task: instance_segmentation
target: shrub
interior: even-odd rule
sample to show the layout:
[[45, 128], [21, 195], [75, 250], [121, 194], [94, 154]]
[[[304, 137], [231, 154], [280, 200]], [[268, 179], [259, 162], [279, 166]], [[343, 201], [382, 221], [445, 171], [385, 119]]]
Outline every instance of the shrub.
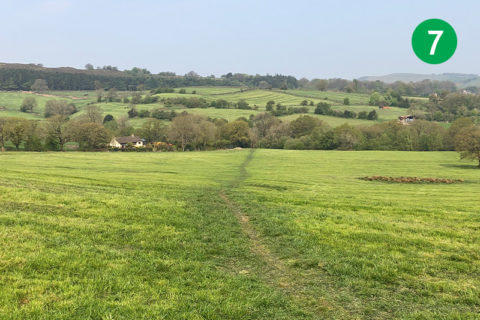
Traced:
[[295, 150], [303, 150], [305, 147], [304, 143], [302, 140], [298, 139], [289, 139], [285, 141], [284, 149]]
[[327, 115], [331, 114], [332, 110], [331, 109], [331, 105], [327, 103], [323, 102], [319, 102], [321, 103], [318, 103], [316, 108], [314, 112], [316, 114]]

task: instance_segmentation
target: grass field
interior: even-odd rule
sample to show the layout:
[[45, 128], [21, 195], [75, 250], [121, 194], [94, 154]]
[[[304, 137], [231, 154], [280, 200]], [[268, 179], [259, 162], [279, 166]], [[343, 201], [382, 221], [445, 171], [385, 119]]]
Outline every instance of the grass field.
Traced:
[[[460, 162], [457, 154], [446, 152], [372, 152], [245, 150], [231, 151], [175, 153], [0, 153], [0, 319], [477, 319], [480, 311], [480, 220], [478, 205], [480, 174], [474, 163]], [[365, 181], [357, 178], [370, 175], [463, 178], [465, 183], [448, 185], [432, 184], [399, 184]]]
[[[379, 109], [368, 105], [369, 94], [348, 93], [328, 91], [289, 90], [285, 91], [275, 90], [250, 90], [238, 87], [186, 87], [186, 94], [172, 93], [159, 94], [158, 98], [169, 98], [182, 97], [187, 98], [196, 97], [205, 99], [209, 101], [224, 99], [232, 103], [245, 99], [252, 107], [256, 106], [258, 110], [216, 109], [212, 108], [200, 109], [184, 109], [173, 107], [175, 111], [185, 111], [214, 118], [221, 117], [230, 121], [241, 117], [245, 117], [265, 111], [266, 103], [271, 100], [286, 106], [299, 106], [303, 100], [313, 101], [315, 105], [319, 102], [326, 101], [333, 105], [333, 109], [358, 111]], [[28, 119], [43, 120], [45, 102], [52, 99], [65, 100], [76, 105], [79, 111], [73, 118], [83, 115], [87, 103], [96, 103], [96, 93], [92, 91], [50, 91], [41, 95], [35, 94], [38, 105], [33, 114], [19, 112], [19, 108], [24, 98], [32, 95], [31, 93], [17, 92], [0, 92], [0, 117], [22, 117]], [[319, 116], [333, 126], [345, 123], [369, 125], [394, 119], [406, 113], [406, 109], [393, 108], [389, 110], [377, 110], [379, 117], [378, 121], [368, 121], [345, 119], [334, 117]], [[109, 103], [102, 102], [96, 104], [102, 108], [104, 114], [110, 114], [117, 118], [126, 117], [131, 105], [119, 102]], [[162, 102], [145, 105], [137, 105], [137, 110], [152, 110], [165, 107]], [[146, 119], [136, 119], [131, 123], [136, 127], [140, 127]], [[349, 97], [352, 105], [344, 107], [343, 102], [344, 97]], [[288, 121], [298, 118], [297, 114], [288, 116], [281, 118]], [[309, 114], [313, 115], [315, 107], [309, 106]], [[196, 90], [196, 94], [191, 93]]]

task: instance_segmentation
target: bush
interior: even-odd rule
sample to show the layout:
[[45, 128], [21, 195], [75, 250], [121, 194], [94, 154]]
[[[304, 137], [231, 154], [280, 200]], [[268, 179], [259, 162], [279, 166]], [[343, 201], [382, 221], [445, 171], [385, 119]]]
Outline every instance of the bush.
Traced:
[[316, 108], [314, 112], [316, 114], [324, 115], [328, 115], [332, 113], [331, 106], [330, 104], [323, 102], [319, 102], [321, 103], [318, 103]]
[[239, 100], [236, 104], [236, 108], [239, 109], [251, 110], [252, 109], [246, 101], [242, 99], [243, 100]]
[[158, 109], [151, 111], [151, 117], [161, 120], [171, 120], [177, 116], [176, 112], [172, 110], [173, 111]]
[[135, 107], [132, 107], [128, 112], [129, 119], [130, 118], [134, 118], [138, 116], [138, 112]]
[[376, 120], [378, 119], [378, 115], [376, 111], [374, 110], [372, 110], [369, 114], [368, 112], [367, 119], [370, 120]]
[[33, 112], [33, 109], [37, 107], [37, 102], [35, 98], [33, 97], [26, 97], [23, 101], [21, 106], [20, 109], [21, 112], [25, 112], [25, 113], [29, 112]]
[[368, 116], [366, 111], [362, 111], [358, 113], [358, 119], [367, 119], [367, 115]]
[[44, 114], [45, 118], [48, 118], [54, 115], [65, 115], [67, 116], [73, 114], [77, 112], [77, 109], [75, 105], [71, 103], [64, 101], [52, 100], [50, 100], [46, 102]]
[[298, 139], [289, 139], [285, 142], [284, 149], [295, 150], [303, 150], [305, 147], [304, 143], [302, 140]]
[[146, 118], [150, 117], [150, 111], [148, 110], [141, 110], [138, 114], [139, 117], [142, 118]]
[[221, 99], [217, 99], [219, 100], [215, 100], [210, 103], [210, 107], [221, 109], [225, 109], [229, 107], [230, 105], [230, 104], [227, 100]]

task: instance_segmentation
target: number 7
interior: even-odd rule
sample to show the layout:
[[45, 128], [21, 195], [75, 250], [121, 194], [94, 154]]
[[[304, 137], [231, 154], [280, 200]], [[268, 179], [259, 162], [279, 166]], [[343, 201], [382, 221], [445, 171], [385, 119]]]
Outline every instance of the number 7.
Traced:
[[434, 55], [436, 50], [437, 45], [439, 40], [443, 34], [444, 31], [441, 30], [437, 31], [429, 30], [428, 33], [430, 35], [436, 35], [436, 36], [434, 40], [430, 51], [430, 55]]

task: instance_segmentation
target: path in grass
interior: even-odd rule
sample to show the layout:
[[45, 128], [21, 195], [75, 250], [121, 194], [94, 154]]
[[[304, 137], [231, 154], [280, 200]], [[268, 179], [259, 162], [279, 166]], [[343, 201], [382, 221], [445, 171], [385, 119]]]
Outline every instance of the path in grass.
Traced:
[[309, 274], [306, 280], [305, 274], [301, 274], [290, 268], [274, 253], [265, 245], [261, 236], [250, 221], [249, 217], [228, 195], [229, 192], [235, 192], [248, 177], [247, 166], [253, 160], [255, 149], [252, 149], [239, 168], [239, 175], [222, 189], [219, 194], [227, 206], [237, 219], [239, 224], [250, 243], [250, 251], [262, 261], [262, 269], [258, 271], [259, 277], [270, 286], [281, 291], [303, 309], [303, 311], [317, 318], [341, 315], [341, 319], [347, 319], [352, 316], [341, 306], [337, 304], [330, 298], [334, 293], [324, 291], [327, 286], [313, 288], [305, 284], [308, 282], [328, 282], [329, 280], [318, 272]]

